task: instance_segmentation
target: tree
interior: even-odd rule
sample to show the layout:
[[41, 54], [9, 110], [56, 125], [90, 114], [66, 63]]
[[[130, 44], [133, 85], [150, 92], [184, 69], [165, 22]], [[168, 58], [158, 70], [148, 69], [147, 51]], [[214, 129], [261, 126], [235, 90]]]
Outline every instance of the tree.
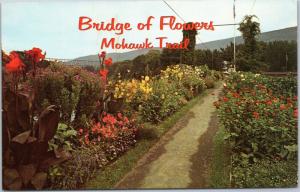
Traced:
[[[197, 30], [195, 29], [191, 30], [184, 30], [182, 31], [183, 35], [183, 37], [182, 41], [186, 40], [184, 39], [189, 39], [189, 43], [188, 48], [189, 51], [193, 51], [195, 49], [196, 41]], [[188, 23], [187, 24], [187, 25], [191, 25], [194, 23], [190, 22]]]
[[247, 55], [253, 58], [258, 48], [257, 40], [260, 33], [260, 23], [253, 21], [253, 18], [257, 18], [257, 16], [253, 15], [246, 15], [240, 25], [238, 29], [242, 34], [242, 36], [244, 40], [245, 47], [245, 51]]
[[[194, 65], [195, 61], [194, 57], [195, 51], [196, 40], [197, 30], [193, 29], [191, 30], [184, 30], [182, 31], [183, 35], [183, 37], [182, 41], [186, 40], [184, 39], [189, 39], [189, 43], [187, 47], [189, 49], [187, 50], [181, 50], [181, 62], [185, 64], [187, 64]], [[186, 24], [188, 25], [186, 26], [192, 26], [193, 24], [194, 23], [190, 22]], [[191, 28], [193, 27], [189, 27]]]

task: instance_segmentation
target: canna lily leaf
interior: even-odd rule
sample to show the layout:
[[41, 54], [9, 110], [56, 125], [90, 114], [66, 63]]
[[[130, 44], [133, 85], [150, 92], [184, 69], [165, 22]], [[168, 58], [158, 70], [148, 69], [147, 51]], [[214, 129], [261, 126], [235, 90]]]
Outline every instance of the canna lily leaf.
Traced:
[[22, 179], [23, 182], [26, 186], [28, 183], [32, 178], [35, 175], [36, 171], [36, 166], [33, 164], [29, 164], [27, 165], [20, 165], [18, 170]]
[[38, 172], [40, 173], [35, 174], [31, 181], [32, 185], [36, 188], [34, 189], [41, 190], [43, 188], [46, 182], [47, 178], [47, 174], [43, 172]]
[[30, 135], [31, 131], [31, 130], [27, 131], [26, 131], [16, 136], [12, 139], [12, 142], [15, 142], [20, 144], [24, 144], [28, 139]]

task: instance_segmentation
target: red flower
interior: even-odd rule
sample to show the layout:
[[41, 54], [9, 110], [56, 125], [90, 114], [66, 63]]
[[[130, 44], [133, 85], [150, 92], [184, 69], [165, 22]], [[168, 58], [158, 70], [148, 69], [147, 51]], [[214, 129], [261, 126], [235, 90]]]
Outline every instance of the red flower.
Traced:
[[125, 123], [129, 123], [129, 121], [127, 117], [125, 117], [124, 120]]
[[83, 129], [81, 127], [79, 130], [80, 135], [81, 134], [83, 133]]
[[106, 52], [104, 51], [102, 51], [101, 54], [99, 54], [97, 55], [101, 58], [105, 58], [106, 54]]
[[296, 119], [298, 116], [298, 109], [295, 109], [293, 114]]
[[297, 100], [297, 96], [294, 96], [293, 99], [296, 100]]
[[23, 69], [25, 65], [24, 64], [17, 53], [15, 52], [11, 52], [9, 56], [10, 60], [10, 62], [5, 65], [5, 67], [6, 71], [10, 73], [13, 72], [17, 72]]
[[280, 105], [280, 110], [285, 110], [286, 108], [287, 107], [283, 104]]
[[253, 117], [256, 119], [260, 118], [259, 117], [259, 113], [257, 112], [253, 112]]
[[103, 69], [99, 71], [99, 73], [103, 80], [106, 80], [107, 79], [107, 75], [109, 71], [107, 69]]
[[223, 97], [223, 101], [226, 102], [230, 100], [226, 97]]
[[98, 123], [94, 125], [91, 130], [92, 130], [93, 133], [96, 133], [100, 131], [100, 123]]
[[34, 48], [36, 47], [32, 48], [31, 50], [25, 51], [26, 56], [31, 59], [33, 59], [31, 60], [35, 63], [41, 62], [40, 61], [46, 58], [45, 57], [46, 54], [43, 55], [42, 52], [42, 50], [38, 48]]
[[241, 96], [237, 93], [233, 92], [232, 95], [233, 97], [238, 98]]
[[89, 135], [87, 133], [84, 138], [85, 140], [85, 144], [87, 144], [88, 145], [90, 141], [89, 140]]
[[104, 60], [104, 64], [108, 67], [110, 67], [112, 64], [112, 59], [110, 56], [109, 58]]
[[120, 113], [118, 113], [117, 116], [119, 119], [122, 119], [122, 114]]
[[268, 105], [272, 105], [272, 102], [273, 101], [269, 100], [265, 103]]
[[107, 116], [103, 117], [102, 121], [105, 123], [108, 123], [112, 125], [116, 123], [117, 121], [115, 117], [109, 114]]

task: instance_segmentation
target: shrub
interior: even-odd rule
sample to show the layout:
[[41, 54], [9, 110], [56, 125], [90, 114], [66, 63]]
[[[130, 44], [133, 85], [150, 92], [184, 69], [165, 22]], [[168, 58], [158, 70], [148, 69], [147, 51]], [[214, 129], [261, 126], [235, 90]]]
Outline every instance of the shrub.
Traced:
[[79, 67], [64, 66], [63, 64], [52, 62], [48, 68], [39, 71], [38, 76], [34, 79], [30, 79], [31, 84], [36, 87], [35, 100], [36, 98], [36, 108], [41, 109], [45, 106], [53, 104], [59, 106], [61, 111], [61, 120], [65, 123], [70, 125], [71, 121], [75, 128], [81, 126], [85, 125], [86, 118], [90, 118], [95, 109], [96, 102], [100, 97], [100, 92], [101, 88], [100, 83], [100, 79], [97, 75], [82, 69]]
[[223, 98], [221, 98], [218, 104], [220, 120], [225, 127], [229, 135], [228, 136], [232, 144], [234, 152], [239, 153], [244, 157], [252, 161], [256, 161], [256, 158], [267, 157], [284, 159], [282, 158], [291, 158], [295, 156], [297, 141], [297, 98], [284, 97], [283, 95], [277, 95], [263, 84], [260, 83], [266, 83], [266, 77], [254, 76], [253, 75], [241, 74], [239, 79], [235, 77], [229, 80], [225, 89]]
[[156, 123], [161, 121], [168, 116], [174, 113], [184, 102], [184, 94], [182, 93], [183, 89], [178, 89], [175, 83], [171, 81], [171, 82], [166, 79], [159, 79], [154, 82], [153, 83], [153, 94], [151, 94], [148, 100], [143, 102], [140, 106], [140, 113], [142, 117], [145, 121], [155, 122]]
[[75, 148], [74, 144], [78, 143], [76, 140], [77, 132], [71, 127], [65, 124], [60, 123], [58, 126], [56, 133], [53, 138], [48, 142], [49, 144], [49, 150], [57, 150], [58, 148], [62, 148], [66, 151], [71, 151]]
[[118, 113], [115, 117], [114, 115], [103, 112], [99, 117], [93, 120], [90, 127], [84, 128], [79, 129], [78, 136], [79, 134], [79, 141], [83, 144], [87, 145], [91, 143], [94, 144], [104, 140], [115, 140], [122, 137], [131, 135], [135, 137], [137, 133], [138, 127], [136, 123], [135, 119], [130, 119], [120, 113]]
[[97, 145], [86, 145], [79, 148], [72, 153], [73, 158], [66, 162], [50, 169], [48, 176], [49, 184], [48, 188], [53, 189], [77, 189], [88, 180], [94, 176], [96, 172], [103, 168], [110, 162], [111, 162], [121, 155], [136, 143], [135, 135], [126, 135], [118, 138], [114, 140], [97, 142]]
[[288, 180], [286, 172], [296, 168], [296, 163], [291, 163], [297, 158], [297, 121], [298, 113], [296, 92], [295, 91], [296, 79], [288, 77], [280, 78], [269, 77], [257, 74], [247, 73], [233, 73], [224, 85], [224, 96], [214, 103], [218, 110], [218, 114], [221, 123], [225, 126], [226, 132], [225, 138], [229, 140], [231, 145], [232, 153], [233, 180], [236, 186], [241, 187], [281, 187], [294, 185], [296, 176], [295, 171], [291, 171], [292, 179]]
[[213, 88], [214, 88], [215, 84], [215, 79], [214, 78], [210, 76], [206, 76], [204, 80], [205, 82], [205, 84], [208, 89]]

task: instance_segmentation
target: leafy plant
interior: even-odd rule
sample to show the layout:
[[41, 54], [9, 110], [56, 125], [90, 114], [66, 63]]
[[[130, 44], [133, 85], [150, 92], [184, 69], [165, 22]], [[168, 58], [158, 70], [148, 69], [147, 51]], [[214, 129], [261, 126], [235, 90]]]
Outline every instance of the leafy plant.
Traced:
[[65, 124], [59, 123], [58, 126], [56, 133], [53, 138], [49, 142], [49, 151], [54, 150], [54, 152], [61, 148], [62, 148], [67, 151], [72, 151], [74, 147], [73, 144], [76, 140], [77, 132], [72, 127]]

